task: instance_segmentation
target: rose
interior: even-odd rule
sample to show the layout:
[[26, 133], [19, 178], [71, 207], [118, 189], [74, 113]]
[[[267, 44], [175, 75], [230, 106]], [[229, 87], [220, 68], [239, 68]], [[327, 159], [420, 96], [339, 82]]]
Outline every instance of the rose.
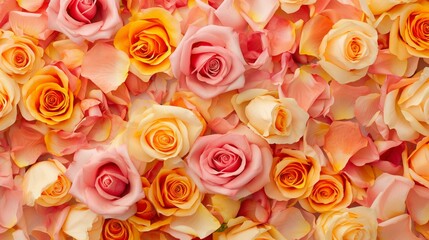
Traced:
[[[58, 206], [67, 202], [73, 197], [68, 193], [71, 186], [71, 182], [65, 175], [66, 168], [58, 161], [54, 159], [49, 159], [45, 161], [38, 162], [30, 167], [23, 177], [22, 188], [24, 195], [24, 201], [29, 206], [34, 206], [35, 203], [45, 207]], [[38, 177], [43, 175], [43, 178]]]
[[278, 240], [283, 240], [287, 239], [273, 226], [268, 224], [261, 224], [248, 219], [241, 216], [236, 218], [229, 220], [227, 224], [227, 228], [223, 231], [213, 233], [213, 240], [221, 240], [225, 239], [232, 240], [238, 240], [242, 239], [251, 240], [255, 239]]
[[243, 74], [245, 69], [243, 65], [245, 62], [241, 51], [237, 34], [232, 28], [214, 25], [209, 25], [201, 28], [190, 27], [174, 53], [170, 57], [173, 74], [179, 81], [180, 87], [187, 88], [199, 96], [206, 99], [214, 97], [222, 93], [241, 88], [244, 86], [245, 80]]
[[8, 75], [18, 83], [22, 84], [26, 82], [36, 71], [43, 67], [44, 63], [42, 58], [43, 54], [43, 49], [35, 44], [31, 39], [23, 36], [16, 36], [13, 32], [0, 30], [0, 54], [1, 58], [0, 65], [0, 70]]
[[82, 42], [84, 39], [93, 42], [100, 39], [110, 39], [113, 35], [122, 25], [122, 21], [119, 15], [119, 1], [115, 0], [51, 0], [46, 10], [48, 18], [49, 27], [54, 30], [64, 33], [68, 37], [75, 42]]
[[300, 198], [304, 198], [310, 195], [313, 185], [319, 180], [321, 167], [319, 162], [315, 157], [307, 156], [301, 151], [283, 148], [279, 154], [274, 157], [272, 169], [270, 175], [270, 181], [264, 188], [267, 195], [271, 198], [279, 201]]
[[226, 195], [236, 199], [247, 196], [261, 189], [265, 184], [269, 182], [268, 176], [272, 161], [271, 149], [268, 144], [245, 127], [241, 126], [231, 132], [224, 134], [215, 134], [203, 136], [197, 139], [193, 146], [186, 159], [189, 167], [191, 177], [199, 184], [201, 191]]
[[233, 97], [231, 101], [234, 108], [240, 120], [256, 133], [264, 138], [271, 144], [289, 144], [297, 142], [303, 135], [309, 115], [302, 109], [298, 105], [294, 99], [290, 98], [278, 98], [277, 93], [262, 89], [251, 89], [238, 94]]
[[429, 154], [429, 137], [425, 137], [417, 143], [416, 147], [404, 163], [404, 172], [412, 178], [412, 179], [428, 188], [429, 188], [429, 172], [426, 166], [429, 162], [429, 158], [427, 157]]
[[[395, 21], [391, 25], [389, 40], [389, 50], [401, 60], [404, 60], [412, 56], [421, 57], [425, 58], [429, 57], [429, 38], [424, 27], [429, 19], [428, 17], [429, 9], [429, 4], [424, 1], [420, 3], [408, 4], [401, 5], [393, 11], [388, 13], [389, 17]], [[382, 24], [381, 27], [385, 27]]]
[[52, 126], [69, 120], [72, 116], [74, 109], [74, 103], [75, 99], [72, 90], [69, 85], [72, 80], [69, 81], [71, 74], [60, 69], [58, 66], [46, 66], [40, 70], [27, 82], [22, 86], [22, 100], [20, 104], [20, 109], [23, 116], [26, 120], [37, 120]]
[[310, 195], [306, 198], [299, 201], [300, 205], [306, 210], [310, 212], [317, 212], [321, 213], [329, 211], [334, 211], [339, 210], [345, 208], [350, 205], [353, 199], [352, 187], [349, 181], [346, 176], [342, 175], [321, 175], [319, 181], [314, 185]]
[[114, 40], [114, 46], [128, 55], [131, 61], [130, 71], [144, 81], [147, 82], [153, 74], [163, 72], [168, 73], [170, 69], [170, 56], [179, 43], [181, 37], [179, 21], [174, 18], [167, 10], [160, 8], [150, 8], [140, 11], [132, 16], [129, 23], [120, 29], [116, 34]]
[[333, 25], [331, 29], [323, 38], [319, 48], [319, 63], [322, 68], [338, 82], [343, 84], [356, 81], [366, 75], [368, 69], [376, 60], [378, 51], [377, 32], [372, 26], [366, 23], [355, 20], [345, 19], [341, 19]]
[[17, 106], [20, 100], [20, 90], [18, 86], [13, 79], [4, 73], [5, 72], [0, 71], [0, 131], [4, 130], [14, 124], [16, 120], [17, 114]]
[[133, 102], [132, 107], [129, 112], [129, 121], [123, 136], [123, 142], [127, 144], [130, 156], [135, 159], [146, 162], [150, 162], [156, 159], [165, 160], [177, 157], [181, 157], [185, 156], [196, 139], [200, 134], [203, 128], [202, 124], [198, 117], [190, 110], [179, 107], [163, 105], [158, 105], [152, 102], [143, 100], [138, 100]]
[[355, 208], [344, 209], [337, 211], [332, 211], [321, 214], [317, 220], [314, 234], [315, 240], [336, 239], [343, 239], [366, 240], [373, 240], [377, 239], [377, 218], [374, 210], [364, 207], [353, 207]]
[[137, 229], [132, 226], [128, 221], [121, 221], [117, 219], [107, 219], [104, 223], [102, 232], [101, 237], [102, 240], [131, 240], [140, 239], [140, 234], [137, 230]]
[[96, 214], [90, 210], [83, 204], [71, 205], [66, 218], [63, 224], [62, 229], [66, 234], [72, 237], [77, 240], [98, 239], [101, 234], [104, 220], [102, 216]]
[[175, 216], [188, 216], [194, 214], [201, 203], [203, 195], [199, 190], [193, 181], [189, 178], [184, 169], [180, 168], [174, 169], [161, 169], [149, 189], [148, 198], [155, 208], [157, 212], [163, 215], [168, 216], [174, 215]]
[[126, 219], [134, 214], [137, 209], [135, 203], [144, 196], [141, 185], [140, 176], [130, 159], [124, 146], [109, 149], [101, 148], [84, 150], [80, 150], [75, 153], [73, 162], [70, 165], [66, 172], [66, 176], [72, 180], [72, 186], [70, 192], [74, 197], [88, 206], [90, 210], [107, 218], [111, 218]]
[[280, 0], [281, 8], [284, 12], [288, 13], [288, 14], [296, 12], [304, 5], [311, 5], [317, 2], [315, 1], [317, 0]]
[[403, 79], [396, 83], [389, 84], [387, 94], [385, 98], [383, 113], [384, 121], [390, 129], [394, 129], [401, 140], [411, 141], [419, 137], [421, 134], [426, 136], [429, 135], [429, 125], [426, 117], [429, 113], [427, 106], [429, 102], [426, 92], [429, 85], [429, 68], [426, 68], [417, 73], [411, 78]]
[[400, 4], [411, 3], [411, 2], [415, 2], [418, 0], [392, 0], [380, 1], [364, 0], [360, 0], [361, 7], [362, 9], [367, 15], [371, 16], [372, 13], [372, 17], [375, 15], [379, 15], [384, 13], [388, 11], [394, 7]]

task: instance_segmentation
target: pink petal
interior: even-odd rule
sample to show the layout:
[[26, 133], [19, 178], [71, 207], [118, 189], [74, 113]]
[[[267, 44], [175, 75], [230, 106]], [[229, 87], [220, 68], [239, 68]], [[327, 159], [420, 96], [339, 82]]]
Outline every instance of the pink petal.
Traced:
[[[9, 15], [9, 20], [12, 30], [18, 35], [27, 35], [35, 38], [41, 40], [46, 40], [54, 31], [48, 28], [48, 19], [46, 15], [41, 13], [32, 13], [16, 11], [12, 11]], [[31, 1], [33, 0], [28, 0]]]
[[124, 83], [127, 77], [130, 64], [130, 61], [127, 55], [123, 52], [116, 49], [112, 46], [108, 44], [99, 42], [94, 47], [89, 50], [83, 60], [82, 66], [82, 70], [81, 75], [89, 79], [105, 93], [115, 90], [123, 83]]

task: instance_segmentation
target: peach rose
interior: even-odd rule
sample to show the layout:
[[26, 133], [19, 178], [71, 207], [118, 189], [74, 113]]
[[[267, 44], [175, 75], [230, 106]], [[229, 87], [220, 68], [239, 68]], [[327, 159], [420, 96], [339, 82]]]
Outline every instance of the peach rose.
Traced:
[[269, 182], [268, 176], [272, 162], [272, 157], [271, 150], [268, 144], [244, 126], [242, 126], [231, 132], [224, 134], [215, 134], [203, 136], [197, 139], [192, 148], [187, 158], [190, 174], [199, 186], [201, 191], [226, 195], [236, 199], [247, 196], [261, 189], [265, 184]]
[[20, 91], [19, 87], [15, 81], [9, 76], [4, 73], [5, 72], [0, 71], [0, 127], [0, 131], [4, 130], [14, 124], [16, 120], [17, 114], [17, 106], [20, 100]]
[[23, 179], [22, 186], [25, 203], [29, 206], [34, 206], [35, 203], [45, 207], [58, 206], [68, 202], [72, 197], [69, 193], [71, 182], [65, 175], [66, 168], [58, 161], [54, 159], [49, 159], [45, 161], [38, 162], [30, 167], [25, 174]]
[[428, 188], [429, 188], [429, 171], [427, 167], [426, 167], [429, 162], [429, 137], [426, 137], [417, 143], [417, 145], [415, 149], [404, 163], [404, 172], [409, 175], [412, 179]]
[[48, 18], [49, 26], [52, 29], [63, 33], [72, 40], [79, 43], [86, 39], [92, 42], [101, 39], [110, 39], [113, 35], [122, 25], [122, 21], [119, 15], [119, 0], [52, 0], [49, 4], [46, 10]]
[[96, 214], [89, 209], [83, 204], [77, 204], [71, 206], [66, 218], [63, 224], [62, 229], [66, 234], [72, 237], [77, 240], [82, 240], [99, 239], [103, 228], [103, 224], [104, 220], [102, 216]]
[[[429, 11], [429, 3], [425, 1], [421, 1], [420, 3], [404, 4], [395, 8], [388, 12], [389, 19], [394, 19], [393, 23], [391, 26], [389, 38], [389, 50], [401, 60], [407, 59], [412, 56], [427, 58], [429, 57], [429, 38], [424, 27], [429, 19], [428, 15]], [[383, 24], [381, 27], [385, 27]]]
[[177, 157], [181, 157], [185, 156], [196, 139], [202, 133], [203, 125], [197, 116], [190, 110], [179, 107], [156, 104], [150, 101], [142, 100], [133, 101], [129, 114], [129, 121], [126, 129], [124, 133], [122, 141], [127, 144], [130, 156], [135, 159], [146, 162], [150, 162], [156, 159], [165, 160]]
[[336, 239], [372, 240], [377, 240], [377, 218], [374, 210], [364, 207], [353, 207], [355, 208], [344, 209], [337, 211], [332, 211], [321, 214], [316, 222], [316, 228], [314, 234], [315, 240]]
[[377, 31], [369, 24], [355, 20], [345, 19], [341, 19], [333, 25], [331, 30], [323, 38], [319, 48], [319, 63], [322, 68], [339, 83], [343, 84], [356, 81], [366, 75], [369, 67], [374, 63], [377, 57], [378, 49], [378, 38]]
[[147, 83], [153, 74], [163, 72], [168, 73], [170, 69], [170, 56], [177, 46], [182, 36], [180, 32], [180, 28], [179, 21], [174, 18], [167, 10], [160, 8], [147, 8], [135, 14], [130, 18], [130, 22], [120, 29], [116, 34], [114, 41], [114, 46], [127, 54], [131, 61], [130, 72], [134, 74]]
[[140, 233], [127, 221], [123, 221], [116, 219], [106, 219], [104, 223], [102, 232], [101, 237], [102, 240], [133, 240], [140, 239]]
[[128, 155], [125, 146], [121, 146], [116, 148], [106, 149], [101, 147], [96, 149], [80, 150], [74, 154], [74, 159], [66, 171], [66, 176], [72, 180], [72, 185], [70, 192], [74, 197], [88, 206], [90, 210], [107, 218], [111, 218], [126, 219], [134, 214], [137, 209], [135, 203], [144, 196], [141, 185], [140, 175]]
[[267, 224], [261, 224], [253, 221], [244, 217], [238, 217], [228, 221], [227, 225], [225, 230], [213, 233], [213, 240], [240, 240], [244, 239], [249, 240], [263, 239], [270, 240], [286, 240], [286, 237], [281, 234], [274, 226]]
[[46, 66], [40, 70], [27, 82], [22, 86], [22, 100], [20, 104], [20, 109], [23, 116], [27, 121], [36, 120], [52, 126], [66, 121], [72, 117], [75, 99], [74, 95], [70, 86], [68, 74], [58, 67], [50, 65], [51, 66]]
[[228, 27], [213, 25], [209, 25], [201, 28], [191, 26], [186, 33], [176, 50], [171, 56], [171, 61], [173, 74], [179, 81], [179, 86], [190, 90], [202, 98], [212, 98], [222, 93], [242, 88], [245, 82], [244, 73], [245, 69], [244, 67], [245, 61], [240, 48], [238, 34], [232, 28]]
[[398, 82], [389, 85], [387, 94], [385, 98], [383, 113], [385, 122], [390, 129], [394, 129], [401, 140], [411, 141], [414, 140], [420, 136], [420, 134], [427, 136], [429, 135], [429, 124], [426, 117], [429, 113], [429, 109], [427, 107], [429, 102], [429, 98], [426, 93], [429, 86], [429, 68], [424, 68], [423, 70], [417, 73], [411, 78], [403, 79]]
[[363, 11], [368, 15], [373, 17], [375, 15], [379, 15], [384, 13], [388, 11], [397, 5], [415, 2], [418, 0], [387, 0], [383, 1], [365, 0], [359, 0], [360, 4]]
[[310, 212], [317, 212], [321, 213], [330, 211], [334, 211], [342, 209], [348, 207], [351, 203], [353, 199], [352, 187], [349, 181], [346, 176], [342, 175], [321, 175], [319, 181], [314, 185], [310, 195], [306, 198], [299, 201], [300, 205], [306, 210]]
[[321, 166], [318, 160], [314, 157], [305, 155], [302, 151], [283, 148], [279, 154], [274, 157], [273, 166], [270, 175], [270, 182], [264, 187], [265, 191], [270, 198], [281, 201], [286, 200], [300, 198], [298, 199], [304, 198], [309, 196], [313, 187], [319, 179], [320, 176]]
[[262, 89], [251, 89], [238, 94], [233, 97], [231, 101], [234, 108], [240, 120], [256, 133], [266, 139], [269, 144], [289, 144], [297, 142], [303, 135], [309, 115], [304, 110], [298, 106], [297, 102], [292, 98], [278, 98], [277, 93]]
[[16, 36], [13, 32], [0, 30], [0, 54], [1, 58], [0, 65], [0, 70], [8, 75], [18, 83], [21, 84], [25, 83], [36, 71], [43, 67], [45, 62], [42, 58], [43, 54], [43, 49], [35, 44], [31, 39], [24, 36]]
[[161, 169], [149, 189], [148, 198], [154, 206], [157, 212], [163, 215], [168, 216], [174, 215], [175, 216], [188, 216], [194, 214], [201, 203], [203, 195], [192, 180], [186, 173], [185, 169], [179, 168], [173, 169]]

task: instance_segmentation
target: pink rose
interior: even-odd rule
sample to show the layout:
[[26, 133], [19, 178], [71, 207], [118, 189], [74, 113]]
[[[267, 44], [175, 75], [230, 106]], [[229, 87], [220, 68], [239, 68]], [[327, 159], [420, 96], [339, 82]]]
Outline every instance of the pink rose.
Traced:
[[238, 35], [232, 28], [213, 25], [209, 25], [201, 28], [190, 27], [177, 48], [170, 58], [171, 65], [174, 76], [178, 79], [181, 88], [187, 88], [199, 96], [206, 99], [214, 97], [222, 93], [244, 87], [245, 79], [243, 74], [245, 69], [244, 66], [245, 62], [240, 47]]
[[144, 196], [141, 185], [140, 176], [128, 155], [125, 147], [117, 147], [119, 148], [105, 149], [101, 148], [85, 150], [80, 150], [75, 153], [74, 160], [66, 171], [66, 175], [72, 182], [70, 193], [79, 200], [87, 205], [90, 210], [107, 218], [117, 218], [123, 220], [133, 215], [137, 209], [135, 203]]
[[51, 0], [46, 11], [48, 16], [49, 26], [51, 29], [56, 30], [65, 34], [72, 40], [79, 43], [85, 39], [93, 42], [99, 39], [110, 39], [116, 33], [118, 29], [122, 27], [122, 21], [119, 15], [119, 2], [115, 0]]
[[244, 126], [240, 126], [236, 131], [223, 134], [216, 134], [203, 136], [197, 139], [188, 155], [187, 160], [190, 170], [190, 175], [199, 186], [202, 191], [221, 194], [237, 199], [247, 196], [261, 189], [269, 181], [268, 177], [272, 162], [272, 155], [270, 147], [263, 139], [256, 135]]

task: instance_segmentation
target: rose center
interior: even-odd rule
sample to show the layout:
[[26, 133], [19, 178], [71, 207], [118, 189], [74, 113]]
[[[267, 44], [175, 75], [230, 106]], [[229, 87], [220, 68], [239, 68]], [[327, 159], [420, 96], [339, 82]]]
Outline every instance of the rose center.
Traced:
[[28, 60], [28, 56], [24, 50], [19, 48], [18, 48], [14, 50], [13, 55], [13, 60], [15, 67], [20, 68], [22, 68], [28, 65], [29, 61]]
[[93, 20], [96, 18], [97, 10], [97, 0], [72, 0], [69, 4], [67, 9], [68, 13], [71, 17], [77, 21], [82, 22], [89, 24]]
[[360, 38], [356, 37], [353, 37], [349, 42], [347, 48], [347, 58], [351, 61], [356, 61], [360, 59], [362, 57], [363, 53], [363, 42]]
[[127, 189], [128, 185], [128, 179], [123, 176], [121, 171], [117, 165], [111, 163], [106, 165], [105, 165], [99, 169], [98, 174], [96, 187], [99, 192], [106, 193], [114, 197], [121, 197]]

